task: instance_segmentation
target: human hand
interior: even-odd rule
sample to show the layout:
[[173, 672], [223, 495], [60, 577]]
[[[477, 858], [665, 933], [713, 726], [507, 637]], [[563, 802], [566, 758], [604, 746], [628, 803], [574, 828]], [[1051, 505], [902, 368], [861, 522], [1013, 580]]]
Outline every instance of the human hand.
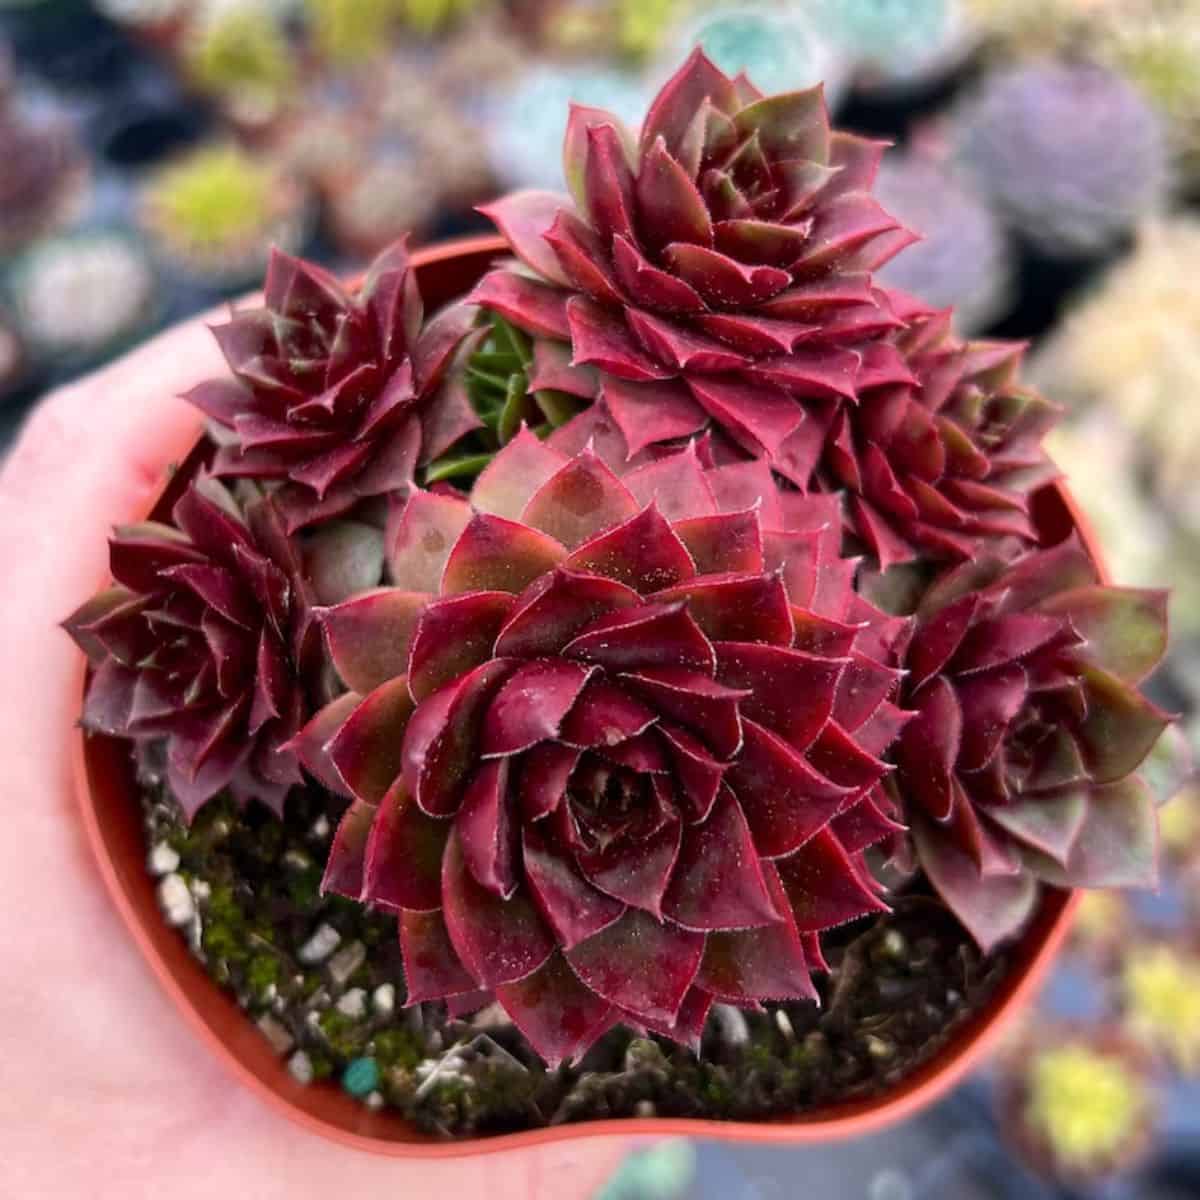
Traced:
[[85, 842], [71, 784], [69, 741], [78, 710], [78, 651], [57, 625], [107, 577], [106, 538], [112, 524], [141, 518], [153, 504], [166, 465], [183, 459], [201, 429], [197, 413], [176, 396], [224, 365], [202, 320], [178, 326], [112, 365], [45, 397], [0, 470], [0, 555], [5, 582], [0, 641], [0, 770], [7, 812], [0, 838], [0, 1196], [18, 1198], [236, 1197], [259, 1200], [407, 1195], [498, 1200], [569, 1200], [591, 1196], [627, 1151], [626, 1139], [592, 1139], [457, 1161], [411, 1162], [375, 1157], [326, 1142], [279, 1117], [237, 1084], [193, 1037], [146, 970], [109, 901]]

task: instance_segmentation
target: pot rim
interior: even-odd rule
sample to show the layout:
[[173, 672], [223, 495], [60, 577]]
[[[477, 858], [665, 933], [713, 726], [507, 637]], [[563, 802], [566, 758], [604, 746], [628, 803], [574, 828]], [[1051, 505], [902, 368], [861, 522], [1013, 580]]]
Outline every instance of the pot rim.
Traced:
[[[1037, 992], [1068, 933], [1081, 892], [1044, 886], [1034, 918], [1010, 951], [1012, 965], [986, 1004], [963, 1021], [931, 1056], [885, 1093], [822, 1107], [800, 1115], [753, 1122], [695, 1118], [610, 1118], [446, 1141], [418, 1133], [406, 1119], [385, 1111], [373, 1112], [340, 1091], [325, 1104], [308, 1103], [316, 1089], [336, 1086], [328, 1083], [301, 1085], [288, 1076], [284, 1058], [275, 1056], [248, 1016], [189, 954], [179, 933], [161, 919], [140, 841], [138, 854], [116, 859], [111, 830], [101, 821], [96, 782], [128, 795], [128, 779], [113, 781], [119, 771], [111, 751], [121, 740], [88, 736], [76, 723], [68, 734], [73, 780], [86, 838], [107, 890], [145, 963], [195, 1033], [229, 1072], [274, 1110], [308, 1130], [348, 1147], [397, 1158], [451, 1159], [546, 1145], [584, 1137], [693, 1137], [760, 1144], [789, 1145], [823, 1143], [876, 1132], [916, 1113], [947, 1093], [988, 1055], [1023, 1005]], [[508, 246], [501, 237], [483, 235], [434, 244], [413, 252], [413, 267], [430, 269], [457, 258], [502, 253]], [[1091, 525], [1061, 482], [1046, 487], [1097, 567], [1103, 582], [1109, 581]], [[238, 1021], [250, 1036], [232, 1047], [214, 1026]], [[81, 652], [74, 694], [82, 694], [88, 666]], [[257, 1070], [250, 1059], [273, 1062], [274, 1070]], [[143, 922], [148, 894], [155, 926]], [[315, 1110], [336, 1106], [344, 1120]], [[179, 976], [180, 970], [192, 976], [186, 984]], [[172, 476], [164, 469], [163, 488]], [[140, 815], [134, 833], [141, 838]], [[204, 425], [197, 417], [197, 436]], [[108, 757], [97, 755], [107, 745]]]

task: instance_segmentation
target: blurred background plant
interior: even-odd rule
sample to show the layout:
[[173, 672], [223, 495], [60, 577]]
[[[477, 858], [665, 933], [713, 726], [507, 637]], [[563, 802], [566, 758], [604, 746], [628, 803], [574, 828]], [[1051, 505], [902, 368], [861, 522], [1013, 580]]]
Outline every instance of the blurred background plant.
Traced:
[[[697, 41], [728, 71], [744, 70], [768, 91], [823, 82], [839, 125], [895, 142], [878, 180], [882, 200], [925, 238], [889, 264], [883, 281], [955, 310], [964, 333], [1029, 339], [1032, 378], [1067, 409], [1052, 446], [1120, 584], [1172, 584], [1173, 649], [1156, 698], [1200, 723], [1200, 244], [1200, 0], [0, 0], [0, 112], [0, 447], [40, 392], [119, 352], [140, 336], [252, 287], [272, 241], [348, 272], [407, 229], [418, 243], [489, 228], [472, 207], [505, 187], [561, 187], [561, 142], [569, 100], [602, 106], [635, 123], [652, 91]], [[1163, 810], [1162, 886], [1157, 896], [1087, 898], [1067, 954], [1032, 1022], [1065, 1032], [1055, 1046], [1035, 1036], [1023, 1061], [1008, 1058], [912, 1125], [855, 1145], [772, 1153], [671, 1141], [635, 1158], [605, 1200], [832, 1195], [887, 1200], [959, 1197], [1036, 1200], [1087, 1194], [1148, 1199], [1179, 1195], [1179, 1163], [1200, 1176], [1200, 982], [1200, 793], [1193, 787]], [[488, 363], [522, 351], [499, 330], [479, 331], [471, 402], [483, 423], [468, 450], [490, 455], [520, 419], [549, 426], [562, 417], [561, 396], [509, 397], [488, 389]], [[455, 463], [432, 467], [452, 485]], [[1006, 1143], [1031, 1170], [1014, 1168]]]

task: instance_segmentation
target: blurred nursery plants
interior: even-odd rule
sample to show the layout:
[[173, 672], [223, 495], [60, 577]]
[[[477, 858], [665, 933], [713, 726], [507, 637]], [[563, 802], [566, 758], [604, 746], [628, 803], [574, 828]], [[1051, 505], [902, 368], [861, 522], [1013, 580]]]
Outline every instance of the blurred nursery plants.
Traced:
[[247, 283], [262, 272], [272, 245], [294, 252], [304, 244], [309, 226], [309, 201], [303, 188], [270, 160], [244, 151], [232, 144], [215, 144], [198, 149], [162, 168], [147, 181], [140, 202], [140, 217], [160, 256], [175, 268], [216, 286]]

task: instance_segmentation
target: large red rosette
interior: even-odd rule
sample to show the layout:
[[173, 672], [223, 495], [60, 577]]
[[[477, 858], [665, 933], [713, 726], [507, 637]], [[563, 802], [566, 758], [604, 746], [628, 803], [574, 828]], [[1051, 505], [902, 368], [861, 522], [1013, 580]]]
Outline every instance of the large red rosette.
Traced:
[[820, 930], [883, 908], [860, 852], [895, 828], [880, 784], [887, 770], [880, 758], [905, 718], [892, 701], [899, 673], [880, 664], [904, 626], [867, 606], [852, 589], [856, 563], [840, 558], [837, 501], [777, 491], [763, 462], [708, 466], [702, 444], [618, 477], [589, 450], [569, 458], [523, 431], [480, 476], [470, 498], [417, 490], [399, 511], [388, 536], [393, 587], [373, 590], [322, 612], [329, 652], [349, 690], [317, 715], [295, 743], [307, 768], [353, 802], [338, 827], [325, 888], [398, 911], [410, 1002], [449, 997], [458, 1007], [493, 996], [549, 1063], [578, 1055], [607, 1027], [622, 1020], [695, 1044], [712, 1000], [751, 1006], [768, 999], [812, 998]]

